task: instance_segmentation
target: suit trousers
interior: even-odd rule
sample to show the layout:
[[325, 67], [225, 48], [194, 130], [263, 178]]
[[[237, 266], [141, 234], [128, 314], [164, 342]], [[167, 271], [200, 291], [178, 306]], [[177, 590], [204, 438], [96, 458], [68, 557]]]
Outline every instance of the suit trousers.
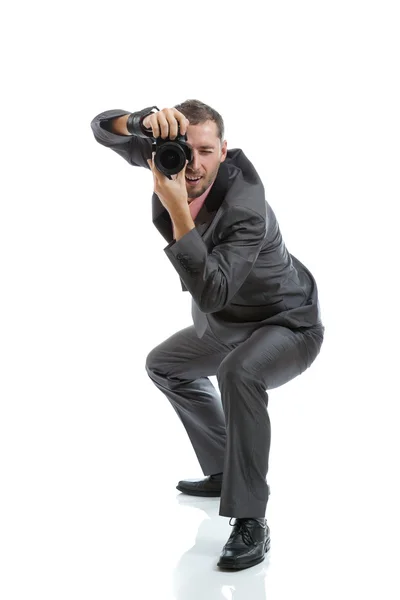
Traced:
[[[169, 400], [186, 430], [204, 475], [223, 472], [223, 477], [219, 512], [221, 516], [241, 518], [260, 518], [265, 516], [268, 499], [267, 475], [271, 436], [271, 429], [268, 411], [268, 390], [279, 387], [304, 372], [313, 362], [319, 353], [323, 341], [325, 326], [320, 325], [293, 330], [283, 326], [263, 326], [253, 332], [245, 341], [229, 344], [219, 341], [208, 328], [201, 339], [197, 336], [194, 326], [187, 327], [175, 333], [151, 350], [147, 356], [145, 368], [150, 378]], [[216, 376], [220, 393], [215, 389], [208, 376]]]

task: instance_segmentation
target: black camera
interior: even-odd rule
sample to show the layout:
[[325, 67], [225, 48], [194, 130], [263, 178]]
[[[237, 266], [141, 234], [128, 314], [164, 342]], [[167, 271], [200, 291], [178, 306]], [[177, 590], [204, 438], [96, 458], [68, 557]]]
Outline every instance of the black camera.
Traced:
[[164, 139], [160, 137], [154, 138], [152, 130], [145, 128], [142, 124], [145, 117], [152, 113], [152, 109], [158, 107], [149, 107], [140, 111], [133, 113], [128, 117], [127, 124], [127, 128], [130, 133], [139, 137], [152, 138], [152, 153], [155, 152], [154, 161], [157, 168], [160, 171], [170, 179], [176, 174], [183, 170], [187, 161], [192, 162], [192, 151], [190, 147], [187, 143], [187, 138], [186, 134], [182, 135], [179, 132], [179, 123], [177, 137], [173, 140], [168, 138]]

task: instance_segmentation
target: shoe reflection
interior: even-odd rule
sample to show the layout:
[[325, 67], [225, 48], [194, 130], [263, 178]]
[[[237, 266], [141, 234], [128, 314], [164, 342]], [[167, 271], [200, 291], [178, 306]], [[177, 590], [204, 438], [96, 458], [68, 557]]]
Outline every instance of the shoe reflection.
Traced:
[[227, 525], [230, 518], [219, 516], [220, 498], [205, 498], [189, 496], [185, 494], [177, 494], [177, 501], [180, 505], [205, 512], [206, 517], [199, 526], [194, 545], [181, 556], [173, 572], [173, 589], [175, 600], [250, 600], [266, 600], [266, 583], [265, 579], [268, 566], [269, 552], [266, 554], [263, 562], [250, 568], [234, 571], [221, 570], [217, 565], [220, 554], [231, 532], [231, 527]]

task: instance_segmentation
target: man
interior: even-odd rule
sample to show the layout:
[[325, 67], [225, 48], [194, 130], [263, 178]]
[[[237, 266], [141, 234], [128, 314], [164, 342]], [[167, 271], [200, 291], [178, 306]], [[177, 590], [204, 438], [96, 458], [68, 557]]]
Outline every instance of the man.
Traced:
[[[227, 150], [222, 117], [218, 112], [198, 100], [189, 100], [172, 108], [156, 112], [147, 109], [133, 113], [117, 109], [100, 113], [90, 123], [96, 140], [119, 154], [132, 165], [152, 169], [154, 189], [152, 200], [153, 223], [169, 244], [164, 250], [181, 279], [182, 289], [191, 293], [193, 325], [177, 332], [153, 349], [147, 356], [146, 369], [149, 376], [172, 404], [187, 431], [205, 478], [181, 480], [176, 488], [184, 493], [200, 496], [221, 496], [219, 515], [235, 518], [232, 532], [222, 551], [218, 564], [220, 568], [245, 569], [261, 562], [270, 546], [269, 528], [265, 516], [269, 490], [266, 479], [270, 446], [270, 422], [268, 412], [268, 390], [281, 386], [308, 369], [320, 352], [325, 328], [322, 323], [316, 283], [312, 274], [285, 246], [274, 212], [265, 199], [263, 184], [252, 164], [240, 149]], [[179, 173], [169, 178], [155, 166], [151, 137], [174, 140], [178, 134], [185, 135], [192, 155]], [[210, 375], [217, 376], [220, 396], [209, 380]]]

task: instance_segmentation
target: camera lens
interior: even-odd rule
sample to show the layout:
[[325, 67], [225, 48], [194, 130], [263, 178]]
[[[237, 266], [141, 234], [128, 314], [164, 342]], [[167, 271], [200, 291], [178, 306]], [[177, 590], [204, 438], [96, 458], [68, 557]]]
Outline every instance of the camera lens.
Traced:
[[171, 149], [166, 149], [166, 151], [162, 153], [160, 157], [160, 161], [164, 168], [168, 169], [169, 170], [175, 169], [180, 163], [180, 158], [179, 154]]
[[155, 159], [157, 167], [166, 174], [172, 175], [180, 172], [184, 168], [186, 156], [184, 151], [178, 144], [171, 142], [167, 142], [157, 150]]

